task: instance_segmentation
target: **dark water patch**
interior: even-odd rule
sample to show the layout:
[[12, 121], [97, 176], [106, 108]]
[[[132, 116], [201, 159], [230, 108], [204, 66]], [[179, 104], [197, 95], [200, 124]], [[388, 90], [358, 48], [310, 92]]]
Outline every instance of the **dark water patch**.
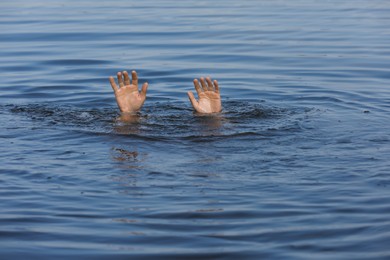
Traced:
[[60, 107], [51, 105], [43, 104], [31, 104], [33, 105], [18, 106], [14, 106], [9, 110], [13, 113], [19, 114], [23, 114], [30, 118], [34, 120], [40, 121], [50, 125], [57, 124], [64, 126], [75, 126], [86, 127], [92, 124], [111, 121], [116, 115], [116, 111], [108, 108], [100, 110], [99, 109], [85, 110], [78, 110], [73, 107], [67, 106], [65, 105]]
[[48, 126], [55, 126], [65, 129], [79, 130], [97, 134], [102, 133], [108, 133], [131, 136], [151, 140], [171, 140], [177, 138], [184, 138], [188, 140], [199, 142], [254, 135], [263, 136], [263, 131], [296, 129], [296, 123], [309, 114], [312, 109], [302, 108], [277, 108], [254, 103], [239, 101], [226, 101], [224, 105], [224, 112], [218, 115], [205, 116], [194, 114], [187, 104], [160, 103], [146, 106], [144, 111], [134, 116], [127, 122], [122, 120], [115, 108], [87, 109], [82, 109], [67, 105], [59, 107], [51, 104], [37, 104], [6, 106], [12, 113], [25, 115], [32, 120]]

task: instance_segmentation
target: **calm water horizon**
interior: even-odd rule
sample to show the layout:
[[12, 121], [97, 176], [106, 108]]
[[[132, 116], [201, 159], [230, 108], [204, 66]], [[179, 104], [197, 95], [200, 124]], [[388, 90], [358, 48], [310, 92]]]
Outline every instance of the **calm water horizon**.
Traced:
[[[170, 0], [120, 1], [39, 1], [18, 0], [0, 2], [0, 119], [2, 123], [0, 130], [0, 259], [342, 259], [390, 259], [390, 3], [385, 0], [363, 1], [303, 1], [253, 1], [176, 1]], [[141, 84], [148, 80], [149, 88], [146, 103], [135, 122], [128, 124], [116, 121], [119, 114], [108, 78], [123, 70], [137, 70]], [[193, 89], [192, 79], [208, 75], [220, 82], [223, 106], [222, 114], [210, 117], [194, 114], [185, 92]]]

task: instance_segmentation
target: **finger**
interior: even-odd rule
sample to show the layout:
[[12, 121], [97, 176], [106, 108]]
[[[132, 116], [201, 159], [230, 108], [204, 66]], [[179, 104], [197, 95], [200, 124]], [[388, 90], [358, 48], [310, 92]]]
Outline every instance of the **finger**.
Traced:
[[114, 78], [112, 77], [110, 77], [109, 80], [112, 88], [115, 93], [118, 89], [118, 86], [117, 86]]
[[195, 89], [198, 95], [199, 96], [202, 91], [201, 87], [198, 80], [196, 79], [194, 79], [193, 84], [194, 82]]
[[198, 102], [195, 98], [192, 92], [190, 91], [187, 92], [187, 93], [190, 101], [193, 107], [197, 112], [198, 110]]
[[212, 81], [214, 82], [215, 91], [216, 93], [220, 93], [219, 86], [217, 80]]
[[123, 71], [124, 78], [124, 82], [125, 86], [130, 85], [130, 79], [127, 71]]
[[202, 84], [203, 91], [208, 91], [208, 88], [206, 83], [203, 77], [201, 77], [200, 80], [201, 86]]
[[120, 72], [117, 73], [118, 83], [120, 88], [124, 86], [122, 75], [122, 73]]
[[208, 86], [208, 88], [210, 91], [214, 91], [214, 87], [212, 81], [210, 77], [207, 77], [206, 79]]
[[143, 84], [140, 95], [144, 97], [146, 97], [148, 85], [147, 81], [146, 83]]
[[132, 84], [138, 87], [138, 77], [136, 71], [132, 71]]

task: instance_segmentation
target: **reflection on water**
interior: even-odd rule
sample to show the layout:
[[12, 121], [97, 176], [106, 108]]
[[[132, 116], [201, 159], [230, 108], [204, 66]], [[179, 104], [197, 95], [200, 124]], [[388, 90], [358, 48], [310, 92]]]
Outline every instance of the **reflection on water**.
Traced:
[[135, 114], [121, 113], [116, 119], [115, 121], [114, 130], [116, 134], [120, 134], [124, 135], [129, 134], [135, 134], [133, 135], [141, 134], [140, 131], [141, 115], [139, 114]]
[[118, 148], [113, 148], [113, 151], [117, 152], [121, 155], [119, 156], [113, 156], [114, 159], [118, 161], [124, 161], [135, 162], [139, 161], [137, 159], [138, 155], [139, 155], [137, 151], [128, 151], [124, 149]]
[[131, 168], [142, 168], [142, 162], [146, 159], [147, 155], [146, 153], [140, 153], [136, 150], [127, 150], [123, 148], [119, 148], [113, 147], [112, 150], [112, 156], [113, 160], [114, 160], [121, 163], [121, 165], [126, 165], [126, 167]]
[[[225, 120], [223, 114], [219, 114], [203, 115], [199, 115], [199, 114], [195, 117], [194, 124], [199, 124], [199, 126], [200, 135], [207, 136], [212, 134], [215, 135], [220, 135], [224, 132], [221, 131], [223, 126], [224, 120]], [[195, 133], [195, 135], [199, 135], [199, 134]]]
[[[100, 1], [18, 1], [1, 1], [0, 30], [0, 122], [0, 209], [0, 259], [56, 259], [68, 256], [85, 259], [282, 259], [343, 258], [388, 259], [390, 238], [389, 209], [390, 108], [389, 7], [387, 0], [325, 1], [190, 1], [157, 0], [104, 2]], [[136, 69], [141, 82], [149, 82], [148, 96], [144, 108], [136, 115], [119, 115], [108, 79], [118, 71]], [[219, 80], [224, 110], [219, 115], [203, 116], [193, 112], [186, 93], [193, 88], [192, 80], [201, 76], [210, 76]]]

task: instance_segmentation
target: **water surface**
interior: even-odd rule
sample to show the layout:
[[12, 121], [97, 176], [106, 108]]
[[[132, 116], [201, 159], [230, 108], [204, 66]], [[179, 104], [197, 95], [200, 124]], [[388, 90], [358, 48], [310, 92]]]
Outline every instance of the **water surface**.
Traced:
[[[0, 121], [0, 160], [0, 259], [50, 259], [57, 258], [102, 259], [264, 259], [333, 259], [389, 259], [390, 223], [390, 115], [390, 6], [386, 0], [364, 1], [185, 1], [46, 1], [19, 0], [0, 4]], [[150, 85], [146, 104], [132, 124], [116, 121], [119, 114], [108, 78], [119, 70], [138, 71], [141, 83], [148, 81]], [[224, 109], [220, 115], [209, 117], [194, 114], [185, 93], [192, 88], [192, 78], [210, 75], [220, 82]]]

